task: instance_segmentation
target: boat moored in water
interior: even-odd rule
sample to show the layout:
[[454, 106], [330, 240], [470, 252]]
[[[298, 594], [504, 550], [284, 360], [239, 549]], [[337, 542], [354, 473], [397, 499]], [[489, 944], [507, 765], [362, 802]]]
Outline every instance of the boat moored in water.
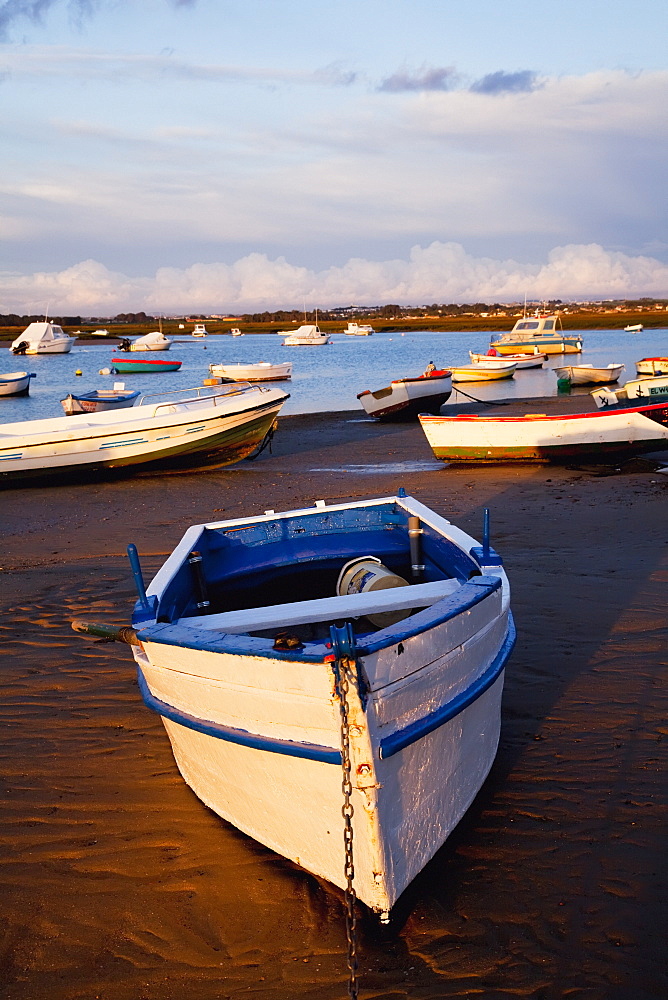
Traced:
[[360, 324], [350, 321], [343, 331], [344, 334], [354, 336], [369, 336], [373, 334], [374, 330], [372, 326], [368, 324]]
[[133, 406], [140, 394], [140, 390], [130, 390], [125, 388], [124, 383], [119, 383], [112, 389], [96, 389], [83, 393], [77, 394], [71, 393], [60, 401], [66, 415], [81, 413], [101, 412], [106, 410], [123, 408]]
[[512, 331], [506, 332], [491, 341], [490, 348], [503, 355], [520, 353], [536, 349], [545, 354], [578, 353], [582, 351], [583, 343], [582, 338], [576, 334], [568, 334], [564, 332], [559, 314], [543, 313], [538, 310], [533, 316], [523, 315], [515, 324]]
[[440, 408], [450, 397], [452, 389], [451, 370], [428, 369], [423, 375], [393, 380], [390, 385], [375, 391], [366, 390], [356, 395], [364, 409], [370, 416], [383, 420], [404, 420], [415, 419], [419, 412], [439, 413]]
[[664, 375], [668, 374], [668, 357], [664, 356], [643, 358], [636, 362], [636, 371], [638, 375], [647, 375], [651, 376]]
[[130, 358], [112, 357], [111, 362], [111, 369], [112, 373], [130, 373], [134, 372], [147, 373], [164, 372], [177, 371], [183, 365], [181, 361], [146, 358]]
[[134, 545], [128, 548], [139, 593], [130, 628], [118, 629], [74, 621], [75, 631], [116, 638], [131, 644], [144, 703], [162, 716], [180, 774], [205, 805], [243, 832], [322, 879], [345, 889], [347, 881], [342, 812], [342, 775], [348, 774], [354, 862], [349, 868], [357, 898], [385, 918], [400, 895], [436, 853], [469, 808], [493, 764], [499, 740], [501, 700], [505, 668], [515, 640], [507, 576], [485, 528], [482, 544], [401, 490], [396, 496], [332, 505], [317, 500], [313, 507], [192, 526], [145, 590]]
[[515, 362], [491, 358], [490, 363], [482, 362], [452, 367], [452, 379], [453, 383], [493, 381], [511, 378], [513, 377], [517, 367]]
[[164, 351], [169, 350], [173, 342], [173, 340], [165, 336], [161, 330], [151, 332], [135, 340], [130, 342], [129, 350], [133, 352], [150, 351]]
[[30, 323], [22, 333], [10, 344], [10, 351], [16, 355], [57, 354], [69, 353], [77, 338], [66, 334], [60, 325], [47, 321]]
[[278, 333], [286, 338], [281, 342], [285, 346], [321, 346], [331, 343], [327, 334], [321, 331], [317, 324], [303, 324], [292, 332], [288, 331], [282, 331]]
[[16, 371], [14, 372], [0, 374], [0, 397], [11, 397], [29, 395], [30, 380], [36, 377], [36, 373], [30, 373], [26, 371]]
[[280, 363], [258, 362], [256, 363], [232, 363], [228, 364], [220, 363], [213, 363], [209, 365], [209, 372], [213, 375], [232, 379], [238, 381], [247, 381], [252, 382], [290, 380], [292, 373], [292, 362]]
[[566, 380], [572, 385], [610, 384], [618, 381], [619, 377], [624, 369], [624, 364], [613, 364], [602, 367], [598, 367], [590, 364], [556, 367], [552, 369], [559, 380]]
[[508, 363], [514, 363], [517, 370], [528, 369], [542, 367], [548, 355], [535, 349], [533, 353], [523, 353], [503, 355], [498, 355], [490, 353], [484, 354], [480, 354], [469, 351], [469, 355], [472, 363], [476, 364], [491, 365], [502, 365]]
[[76, 473], [189, 459], [194, 453], [210, 455], [218, 465], [232, 464], [248, 456], [261, 444], [273, 425], [278, 411], [289, 396], [279, 389], [237, 383], [143, 395], [131, 408], [0, 424], [0, 482]]

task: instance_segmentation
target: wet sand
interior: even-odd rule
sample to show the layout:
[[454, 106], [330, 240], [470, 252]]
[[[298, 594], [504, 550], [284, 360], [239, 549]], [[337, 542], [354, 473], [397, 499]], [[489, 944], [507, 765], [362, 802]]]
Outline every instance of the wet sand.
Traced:
[[479, 538], [484, 507], [491, 507], [492, 542], [503, 555], [511, 583], [519, 639], [506, 674], [501, 744], [491, 775], [455, 834], [399, 901], [389, 932], [365, 920], [361, 929], [360, 997], [387, 1000], [463, 997], [592, 1000], [657, 1000], [668, 995], [665, 955], [666, 887], [665, 835], [668, 692], [666, 681], [666, 477], [654, 474], [652, 461], [634, 461], [616, 469], [503, 466], [449, 467], [436, 463], [417, 424], [379, 426], [356, 413], [282, 417], [271, 453], [227, 469], [175, 474], [134, 474], [118, 480], [4, 490], [0, 494], [3, 666], [2, 733], [2, 821], [0, 825], [0, 995], [9, 1000], [157, 1000], [233, 998], [330, 1000], [346, 996], [345, 936], [341, 895], [224, 823], [199, 802], [178, 775], [161, 721], [141, 704], [129, 649], [76, 636], [69, 627], [73, 617], [125, 624], [135, 596], [124, 547], [136, 543], [148, 579], [191, 523], [350, 498], [389, 495], [400, 486]]

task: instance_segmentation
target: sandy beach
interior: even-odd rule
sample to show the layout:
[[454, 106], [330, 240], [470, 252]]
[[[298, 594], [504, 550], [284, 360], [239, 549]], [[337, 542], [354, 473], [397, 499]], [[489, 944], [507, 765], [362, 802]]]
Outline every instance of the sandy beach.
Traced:
[[76, 636], [69, 626], [73, 618], [127, 624], [135, 593], [124, 549], [134, 541], [149, 579], [190, 524], [312, 504], [392, 494], [400, 487], [479, 538], [485, 506], [491, 509], [492, 544], [504, 555], [519, 638], [506, 675], [501, 743], [492, 773], [455, 834], [401, 898], [387, 932], [365, 919], [361, 926], [360, 997], [384, 1000], [479, 997], [587, 1000], [658, 1000], [668, 995], [665, 955], [668, 690], [666, 685], [667, 477], [655, 473], [656, 461], [635, 460], [618, 467], [491, 466], [449, 467], [435, 461], [418, 424], [375, 425], [357, 412], [282, 417], [270, 452], [226, 469], [136, 474], [97, 482], [11, 488], [0, 492], [3, 663], [0, 911], [3, 929], [0, 995], [8, 1000], [220, 1000], [251, 996], [259, 1000], [332, 1000], [346, 995], [345, 928], [340, 894], [227, 825], [195, 798], [177, 772], [162, 724], [141, 702], [129, 649]]

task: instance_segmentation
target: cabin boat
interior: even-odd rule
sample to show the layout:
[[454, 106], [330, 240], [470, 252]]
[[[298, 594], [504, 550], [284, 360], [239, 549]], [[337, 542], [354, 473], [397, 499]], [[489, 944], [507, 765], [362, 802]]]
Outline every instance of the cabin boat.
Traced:
[[304, 324], [293, 331], [281, 331], [278, 335], [285, 336], [282, 346], [321, 346], [331, 343], [327, 334], [321, 331], [316, 324]]
[[664, 356], [644, 358], [636, 362], [636, 373], [639, 375], [647, 375], [651, 376], [664, 375], [668, 374], [668, 357]]
[[624, 332], [629, 332], [636, 333], [640, 332], [644, 329], [643, 324], [630, 324], [624, 327]]
[[292, 362], [280, 363], [258, 362], [256, 363], [233, 363], [229, 364], [213, 363], [209, 365], [209, 372], [215, 376], [220, 376], [238, 381], [247, 381], [251, 382], [266, 381], [289, 380], [292, 374]]
[[590, 393], [598, 407], [605, 408], [616, 406], [626, 407], [635, 405], [636, 401], [660, 402], [668, 399], [668, 373], [664, 375], [627, 381], [624, 386], [611, 389], [605, 388], [594, 390]]
[[491, 363], [481, 362], [452, 367], [452, 383], [492, 381], [513, 378], [517, 366], [515, 362], [491, 359]]
[[201, 323], [197, 323], [194, 328], [192, 332], [192, 336], [196, 338], [203, 338], [208, 336], [208, 333], [204, 324]]
[[131, 408], [0, 424], [0, 480], [10, 481], [70, 473], [89, 473], [105, 469], [189, 460], [196, 453], [210, 457], [219, 465], [227, 465], [245, 458], [261, 445], [288, 395], [276, 388], [231, 383], [213, 387], [203, 387], [143, 395]]
[[112, 357], [111, 362], [111, 373], [130, 373], [134, 372], [145, 373], [153, 373], [177, 371], [182, 365], [182, 361], [152, 359], [146, 358], [128, 358]]
[[26, 371], [16, 371], [14, 372], [0, 374], [0, 397], [10, 397], [28, 395], [30, 386], [30, 380], [36, 377], [36, 373], [30, 373]]
[[235, 328], [231, 328], [230, 332], [233, 337], [236, 337], [245, 336], [239, 328], [233, 327]]
[[438, 413], [441, 407], [450, 397], [452, 389], [451, 371], [434, 369], [419, 376], [393, 380], [390, 385], [375, 391], [366, 390], [356, 395], [364, 409], [370, 416], [383, 420], [404, 420], [415, 419], [420, 412]]
[[543, 313], [537, 311], [533, 317], [525, 315], [518, 319], [511, 331], [502, 334], [490, 342], [490, 348], [504, 355], [526, 352], [535, 348], [544, 354], [578, 353], [582, 351], [583, 343], [582, 338], [576, 334], [566, 334], [563, 330], [559, 315]]
[[101, 412], [106, 410], [123, 408], [133, 406], [140, 394], [140, 390], [132, 390], [126, 389], [124, 383], [116, 383], [113, 389], [96, 389], [78, 394], [71, 393], [60, 401], [66, 415], [81, 413]]
[[569, 462], [575, 459], [605, 460], [624, 458], [668, 447], [668, 404], [650, 403], [622, 409], [552, 415], [529, 413], [522, 416], [490, 416], [468, 415], [442, 416], [420, 415], [420, 424], [436, 458], [450, 463], [471, 462]]
[[135, 340], [130, 342], [129, 350], [132, 352], [157, 351], [164, 351], [169, 350], [173, 342], [173, 339], [168, 338], [163, 334], [162, 330], [151, 332]]
[[504, 670], [515, 640], [507, 576], [485, 530], [482, 544], [401, 490], [396, 496], [332, 505], [320, 500], [308, 508], [191, 526], [150, 584], [145, 588], [135, 547], [128, 547], [139, 596], [129, 629], [73, 621], [74, 630], [129, 642], [136, 660], [139, 689], [147, 706], [161, 715], [179, 771], [188, 785], [209, 808], [249, 836], [333, 885], [346, 888], [342, 776], [349, 774], [354, 858], [353, 888], [357, 898], [385, 919], [404, 889], [436, 853], [469, 808], [491, 768], [498, 747]]
[[625, 366], [621, 364], [610, 364], [604, 367], [599, 367], [588, 364], [556, 367], [553, 370], [558, 379], [567, 381], [572, 385], [610, 384], [618, 381], [619, 377]]
[[10, 351], [16, 355], [58, 354], [70, 352], [77, 337], [66, 335], [61, 326], [47, 321], [30, 323], [23, 332], [10, 344]]
[[481, 354], [468, 351], [472, 364], [495, 365], [503, 365], [507, 363], [514, 363], [517, 370], [543, 367], [543, 364], [547, 357], [545, 353], [541, 352], [536, 349], [533, 353], [525, 353], [493, 356], [491, 353]]
[[373, 334], [374, 330], [372, 326], [367, 324], [359, 324], [356, 322], [349, 322], [343, 332], [344, 334], [354, 336], [369, 336]]

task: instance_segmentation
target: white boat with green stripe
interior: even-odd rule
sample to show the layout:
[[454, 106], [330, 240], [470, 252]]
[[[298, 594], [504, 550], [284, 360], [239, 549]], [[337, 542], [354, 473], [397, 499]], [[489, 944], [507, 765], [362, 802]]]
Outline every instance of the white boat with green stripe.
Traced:
[[218, 465], [227, 465], [247, 457], [261, 444], [273, 425], [280, 408], [290, 396], [279, 389], [238, 383], [199, 387], [144, 395], [130, 408], [79, 415], [24, 421], [0, 425], [0, 482], [13, 482], [21, 479], [92, 472], [103, 469], [140, 466], [184, 460], [195, 454], [209, 456]]

